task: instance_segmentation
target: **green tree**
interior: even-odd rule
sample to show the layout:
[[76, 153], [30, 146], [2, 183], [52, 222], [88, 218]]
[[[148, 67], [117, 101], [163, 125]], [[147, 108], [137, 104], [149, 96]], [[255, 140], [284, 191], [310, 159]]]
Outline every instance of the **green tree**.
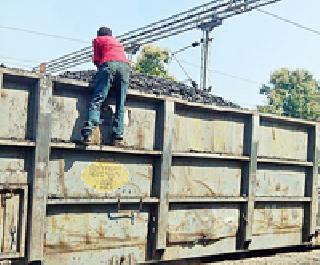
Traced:
[[313, 120], [319, 120], [320, 116], [320, 95], [319, 82], [313, 77], [311, 73], [305, 70], [299, 69], [293, 71], [283, 68], [272, 73], [270, 79], [270, 85], [263, 85], [260, 90], [260, 94], [266, 95], [269, 103], [265, 106], [259, 106], [258, 109], [261, 112], [288, 116], [296, 118], [301, 118]]
[[169, 74], [167, 69], [171, 59], [169, 50], [153, 45], [148, 44], [150, 45], [145, 45], [142, 50], [137, 59], [136, 68], [137, 72], [155, 76], [162, 77], [168, 79], [174, 80], [175, 78]]

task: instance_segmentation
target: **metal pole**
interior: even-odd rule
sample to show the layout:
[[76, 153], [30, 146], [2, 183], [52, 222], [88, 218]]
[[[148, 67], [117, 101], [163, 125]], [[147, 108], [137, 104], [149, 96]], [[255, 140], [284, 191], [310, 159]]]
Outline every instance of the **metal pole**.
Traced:
[[206, 89], [208, 85], [208, 78], [209, 62], [210, 34], [210, 30], [208, 29], [204, 30], [203, 31], [203, 40], [202, 47], [201, 66], [201, 83], [200, 81], [201, 86], [200, 86], [202, 90]]
[[211, 21], [203, 24], [199, 26], [203, 33], [202, 45], [201, 58], [201, 67], [200, 84], [200, 88], [203, 90], [208, 88], [209, 67], [210, 43], [211, 41], [210, 36], [210, 32], [220, 25], [222, 25], [222, 21], [220, 18], [216, 17], [211, 19], [213, 20]]

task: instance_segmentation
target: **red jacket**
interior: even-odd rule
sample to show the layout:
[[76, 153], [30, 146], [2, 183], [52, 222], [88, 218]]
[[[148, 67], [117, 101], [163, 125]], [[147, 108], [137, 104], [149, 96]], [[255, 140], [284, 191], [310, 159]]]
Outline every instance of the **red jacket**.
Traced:
[[123, 46], [115, 37], [111, 36], [97, 36], [93, 41], [94, 59], [94, 63], [97, 67], [98, 66], [106, 62], [113, 61], [124, 62], [128, 62], [128, 60]]

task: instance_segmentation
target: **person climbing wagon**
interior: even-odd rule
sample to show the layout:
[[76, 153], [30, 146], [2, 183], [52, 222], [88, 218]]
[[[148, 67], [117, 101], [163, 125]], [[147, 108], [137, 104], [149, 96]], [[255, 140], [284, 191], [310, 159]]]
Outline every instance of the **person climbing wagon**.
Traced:
[[124, 118], [124, 105], [128, 89], [129, 83], [130, 68], [128, 59], [123, 46], [116, 38], [112, 36], [112, 30], [107, 27], [100, 27], [97, 32], [97, 36], [93, 41], [93, 50], [94, 52], [93, 61], [98, 70], [96, 76], [95, 85], [91, 101], [90, 102], [88, 112], [88, 119], [85, 123], [81, 131], [84, 145], [88, 145], [92, 143], [92, 134], [94, 129], [99, 125], [100, 121], [101, 107], [108, 95], [111, 86], [114, 85], [116, 90], [116, 109], [112, 129], [113, 144], [118, 145], [122, 143], [124, 131], [124, 126], [123, 122]]

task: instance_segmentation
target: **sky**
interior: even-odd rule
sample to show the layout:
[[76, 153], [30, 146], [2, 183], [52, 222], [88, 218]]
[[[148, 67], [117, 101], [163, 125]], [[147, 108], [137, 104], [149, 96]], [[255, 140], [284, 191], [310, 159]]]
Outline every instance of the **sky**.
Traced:
[[[18, 0], [1, 0], [0, 5], [1, 12], [0, 21], [0, 61], [9, 66], [15, 66], [27, 68], [90, 45], [99, 27], [105, 24], [113, 29], [114, 35], [118, 35], [204, 3], [210, 0], [164, 0], [160, 1], [142, 0], [125, 0], [111, 1], [93, 0], [89, 1], [81, 0], [30, 0], [26, 1]], [[309, 70], [316, 78], [320, 80], [320, 36], [292, 26], [256, 11], [252, 11], [224, 21], [222, 26], [212, 32], [213, 41], [211, 47], [209, 81], [213, 88], [213, 93], [243, 106], [253, 108], [257, 105], [266, 103], [266, 98], [259, 94], [259, 89], [263, 83], [268, 83], [271, 72], [282, 67], [287, 67], [291, 69], [302, 68]], [[320, 0], [283, 0], [278, 3], [262, 8], [268, 11], [320, 31], [319, 19]], [[190, 49], [177, 55], [187, 72], [194, 80], [199, 81], [200, 71], [200, 47]], [[156, 44], [174, 51], [191, 44], [201, 38], [201, 31], [195, 30], [159, 42]], [[70, 37], [83, 40], [84, 43], [29, 34], [1, 28], [1, 26], [20, 28]], [[176, 62], [172, 61], [168, 70], [180, 80], [188, 79]], [[93, 65], [86, 65], [81, 68], [93, 68]]]

